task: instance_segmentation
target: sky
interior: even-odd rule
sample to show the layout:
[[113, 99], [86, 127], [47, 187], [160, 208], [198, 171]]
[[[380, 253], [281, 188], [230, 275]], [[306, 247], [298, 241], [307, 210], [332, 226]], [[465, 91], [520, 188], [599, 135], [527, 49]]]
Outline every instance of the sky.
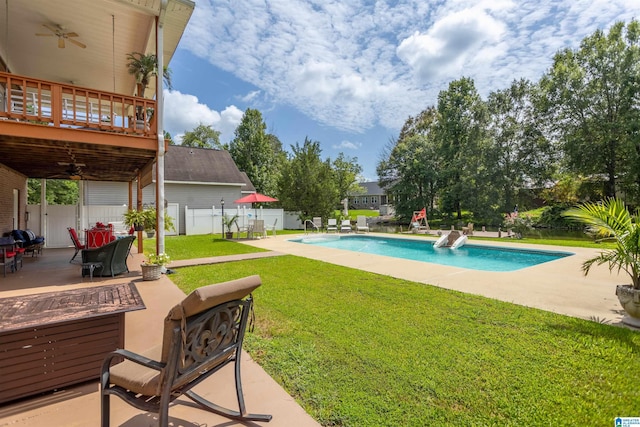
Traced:
[[499, 0], [399, 0], [395, 1], [321, 0], [196, 0], [196, 7], [170, 65], [173, 87], [165, 92], [165, 128], [178, 142], [184, 133], [201, 124], [210, 125], [220, 132], [221, 143], [230, 142], [245, 110], [251, 108], [261, 111], [268, 132], [277, 135], [287, 151], [307, 138], [320, 143], [322, 159], [334, 159], [341, 153], [357, 161], [363, 169], [362, 180], [377, 181], [376, 168], [386, 146], [396, 139], [406, 119], [437, 103], [438, 93], [447, 89], [450, 82], [465, 77], [471, 77], [484, 100], [490, 92], [507, 88], [514, 79], [526, 78], [535, 82], [550, 68], [555, 53], [565, 48], [578, 49], [582, 39], [599, 29], [606, 31], [616, 22], [640, 18], [640, 0], [553, 0], [521, 1]]

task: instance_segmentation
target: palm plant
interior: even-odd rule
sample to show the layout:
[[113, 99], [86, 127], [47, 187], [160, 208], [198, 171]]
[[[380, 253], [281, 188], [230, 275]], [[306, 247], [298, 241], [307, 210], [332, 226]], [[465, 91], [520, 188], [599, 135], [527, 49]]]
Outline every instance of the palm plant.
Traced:
[[586, 225], [588, 232], [594, 235], [597, 240], [613, 240], [616, 244], [616, 248], [602, 251], [595, 257], [583, 262], [582, 271], [587, 275], [590, 269], [594, 264], [601, 265], [607, 263], [611, 272], [617, 267], [618, 272], [623, 270], [631, 277], [633, 289], [640, 290], [640, 230], [638, 226], [640, 219], [638, 211], [632, 215], [623, 202], [617, 198], [610, 198], [604, 201], [596, 203], [588, 202], [564, 212], [563, 216]]
[[[144, 93], [152, 78], [158, 74], [158, 62], [156, 54], [145, 54], [138, 52], [133, 52], [127, 55], [128, 63], [127, 65], [129, 74], [136, 76], [136, 80], [140, 85], [140, 89], [138, 96], [144, 96]], [[166, 83], [167, 88], [171, 89], [172, 85], [171, 80], [171, 70], [167, 67], [163, 67], [163, 77]]]

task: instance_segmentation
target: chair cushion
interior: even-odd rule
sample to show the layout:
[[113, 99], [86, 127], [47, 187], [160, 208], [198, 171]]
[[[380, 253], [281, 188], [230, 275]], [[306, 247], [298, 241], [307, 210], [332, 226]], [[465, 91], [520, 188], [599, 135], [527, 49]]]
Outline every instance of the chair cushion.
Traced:
[[[161, 372], [141, 365], [126, 359], [125, 361], [111, 367], [110, 372], [110, 382], [120, 386], [128, 390], [148, 396], [155, 396], [160, 394], [160, 380]], [[139, 354], [153, 360], [159, 360], [162, 348], [160, 344]]]
[[17, 229], [12, 231], [12, 236], [13, 236], [15, 240], [19, 240], [25, 242], [26, 242], [29, 240], [25, 233], [21, 230], [17, 230]]
[[28, 236], [29, 240], [33, 241], [34, 240], [36, 239], [36, 235], [35, 234], [32, 230], [28, 229], [24, 231]]
[[248, 295], [254, 290], [261, 285], [261, 280], [259, 275], [254, 275], [248, 277], [206, 286], [197, 289], [191, 292], [182, 302], [171, 309], [166, 320], [177, 320], [197, 314], [222, 303], [243, 298]]
[[180, 325], [183, 318], [186, 318], [199, 313], [223, 303], [244, 298], [261, 285], [261, 280], [259, 275], [254, 275], [243, 278], [202, 287], [193, 291], [179, 304], [172, 308], [165, 319], [163, 338], [162, 358], [160, 360], [166, 363], [169, 353], [173, 328]]

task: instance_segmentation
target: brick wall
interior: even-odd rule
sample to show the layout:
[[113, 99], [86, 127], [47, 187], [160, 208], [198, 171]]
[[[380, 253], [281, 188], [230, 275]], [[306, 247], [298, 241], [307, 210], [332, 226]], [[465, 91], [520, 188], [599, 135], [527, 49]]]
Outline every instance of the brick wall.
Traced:
[[24, 214], [27, 203], [27, 177], [15, 171], [0, 164], [0, 235], [13, 230], [13, 190], [18, 188], [19, 194], [18, 219], [20, 228], [24, 228], [25, 223], [24, 218]]

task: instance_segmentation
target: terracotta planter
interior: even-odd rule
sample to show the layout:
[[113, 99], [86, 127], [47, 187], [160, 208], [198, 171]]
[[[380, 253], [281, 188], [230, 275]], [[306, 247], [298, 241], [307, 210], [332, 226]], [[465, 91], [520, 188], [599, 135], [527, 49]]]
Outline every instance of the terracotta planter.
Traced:
[[626, 314], [622, 320], [623, 323], [632, 326], [640, 328], [640, 290], [633, 289], [632, 285], [618, 285], [616, 288], [616, 294]]
[[162, 269], [162, 265], [152, 264], [142, 264], [141, 266], [142, 272], [142, 276], [143, 280], [147, 281], [160, 279]]

